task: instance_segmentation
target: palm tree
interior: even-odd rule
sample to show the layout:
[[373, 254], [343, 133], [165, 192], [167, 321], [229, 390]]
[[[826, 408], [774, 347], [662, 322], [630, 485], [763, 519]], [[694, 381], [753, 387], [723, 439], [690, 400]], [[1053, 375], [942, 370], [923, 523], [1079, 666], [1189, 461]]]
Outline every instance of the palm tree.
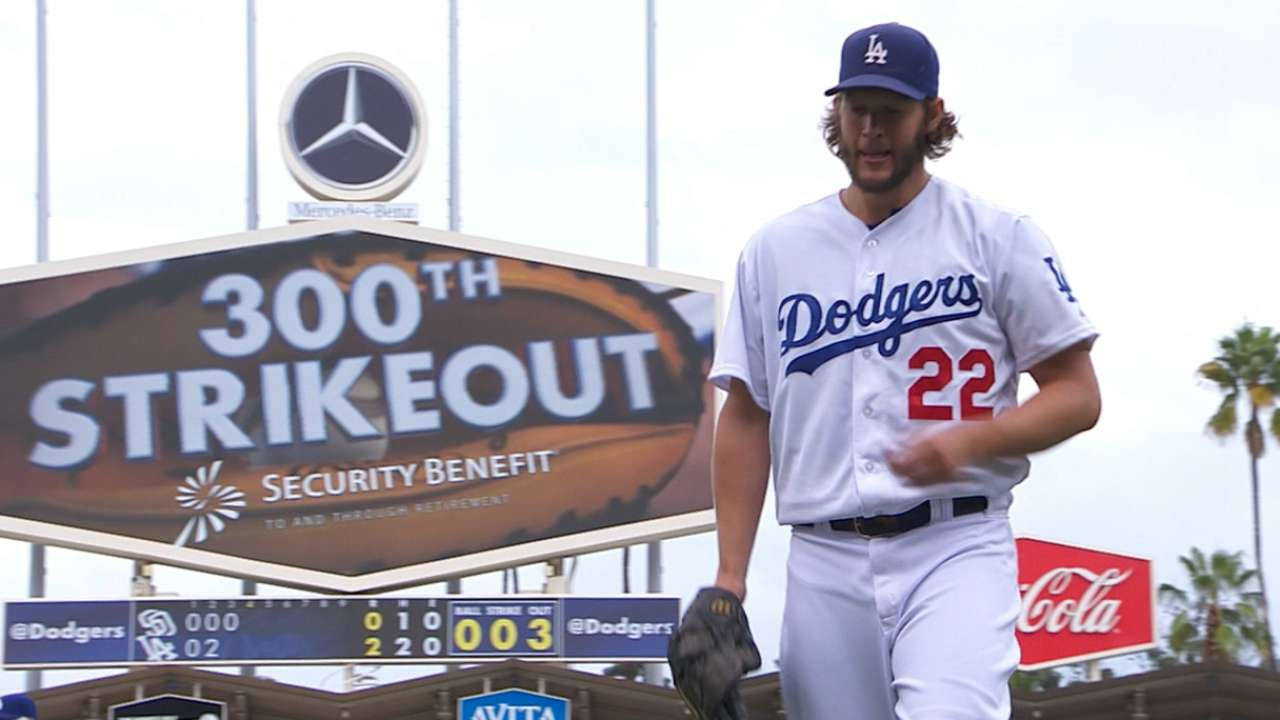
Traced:
[[1010, 678], [1009, 683], [1010, 689], [1024, 693], [1033, 693], [1062, 687], [1064, 678], [1052, 667], [1039, 670], [1031, 671], [1015, 671]]
[[1158, 647], [1146, 652], [1146, 660], [1148, 669], [1159, 670], [1165, 670], [1179, 665], [1179, 657], [1169, 652], [1162, 648]]
[[1188, 555], [1178, 557], [1190, 579], [1191, 592], [1167, 583], [1160, 585], [1159, 592], [1160, 600], [1174, 615], [1166, 637], [1166, 642], [1172, 655], [1182, 662], [1240, 662], [1246, 650], [1264, 659], [1269, 657], [1270, 646], [1252, 594], [1245, 589], [1256, 577], [1257, 571], [1244, 567], [1243, 552], [1228, 553], [1219, 549], [1208, 557], [1198, 548], [1192, 547]]
[[643, 663], [627, 661], [623, 661], [606, 667], [602, 669], [601, 674], [607, 676], [639, 682], [643, 677], [644, 667]]
[[1269, 621], [1262, 551], [1259, 492], [1258, 462], [1265, 450], [1265, 437], [1259, 415], [1271, 409], [1268, 425], [1273, 436], [1280, 440], [1280, 414], [1272, 409], [1280, 392], [1280, 337], [1269, 327], [1256, 328], [1250, 323], [1245, 323], [1232, 334], [1219, 340], [1220, 353], [1212, 360], [1200, 366], [1199, 375], [1215, 384], [1224, 397], [1220, 405], [1207, 424], [1209, 432], [1223, 439], [1234, 434], [1238, 426], [1237, 404], [1242, 399], [1247, 401], [1248, 419], [1243, 430], [1250, 459], [1254, 540], [1254, 558], [1261, 593], [1258, 608], [1261, 613], [1261, 631], [1265, 633], [1266, 659], [1267, 667], [1273, 671], [1277, 670]]

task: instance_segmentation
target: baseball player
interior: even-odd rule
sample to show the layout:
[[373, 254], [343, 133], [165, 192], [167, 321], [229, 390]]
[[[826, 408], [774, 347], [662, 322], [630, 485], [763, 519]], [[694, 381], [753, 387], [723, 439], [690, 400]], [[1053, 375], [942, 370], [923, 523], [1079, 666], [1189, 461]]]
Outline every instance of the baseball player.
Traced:
[[[796, 720], [996, 720], [1011, 716], [1007, 682], [1020, 657], [1013, 630], [1019, 606], [1014, 545], [1008, 519], [1012, 488], [1028, 475], [1028, 454], [1052, 447], [1096, 424], [1101, 407], [1089, 353], [1097, 332], [1084, 315], [1048, 237], [1028, 217], [1002, 210], [925, 171], [924, 159], [944, 156], [958, 129], [938, 93], [938, 57], [924, 34], [898, 23], [854, 31], [843, 44], [839, 78], [825, 124], [826, 143], [849, 171], [850, 185], [764, 225], [741, 251], [732, 299], [709, 379], [728, 393], [716, 431], [713, 470], [719, 552], [716, 586], [744, 598], [746, 570], [771, 470], [775, 484], [777, 520], [791, 528], [780, 665], [785, 713]], [[1039, 392], [1019, 406], [1017, 388], [1021, 372], [1033, 376]]]

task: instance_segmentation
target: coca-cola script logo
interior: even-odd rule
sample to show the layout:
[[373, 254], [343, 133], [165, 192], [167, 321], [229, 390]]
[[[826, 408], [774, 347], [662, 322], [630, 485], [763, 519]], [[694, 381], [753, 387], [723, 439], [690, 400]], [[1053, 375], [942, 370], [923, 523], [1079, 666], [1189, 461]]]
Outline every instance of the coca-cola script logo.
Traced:
[[1021, 669], [1028, 670], [1069, 662], [1140, 651], [1154, 646], [1154, 592], [1150, 560], [1029, 538], [1018, 538], [1016, 542], [1022, 603], [1016, 627], [1022, 654]]

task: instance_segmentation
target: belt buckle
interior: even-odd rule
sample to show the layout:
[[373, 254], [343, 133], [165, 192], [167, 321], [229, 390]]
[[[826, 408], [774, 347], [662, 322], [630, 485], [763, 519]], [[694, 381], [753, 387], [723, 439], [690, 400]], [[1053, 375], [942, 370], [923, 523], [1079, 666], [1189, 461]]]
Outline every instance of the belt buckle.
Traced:
[[902, 533], [900, 519], [894, 516], [872, 516], [868, 517], [854, 517], [854, 530], [864, 538], [884, 538], [896, 536]]
[[854, 517], [854, 530], [861, 536], [868, 539], [875, 538], [889, 537], [898, 534], [896, 528], [886, 527], [891, 524], [884, 516], [874, 516], [870, 517]]

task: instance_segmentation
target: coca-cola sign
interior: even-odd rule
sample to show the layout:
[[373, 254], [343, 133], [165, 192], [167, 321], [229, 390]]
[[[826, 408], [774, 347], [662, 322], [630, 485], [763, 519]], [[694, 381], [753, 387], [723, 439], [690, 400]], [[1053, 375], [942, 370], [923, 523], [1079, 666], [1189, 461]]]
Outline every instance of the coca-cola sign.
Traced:
[[1031, 670], [1048, 666], [1145, 650], [1155, 646], [1154, 604], [1155, 598], [1151, 562], [1147, 559], [1025, 537], [1017, 539], [1019, 585], [1022, 601], [1016, 629], [1022, 655], [1020, 669]]

